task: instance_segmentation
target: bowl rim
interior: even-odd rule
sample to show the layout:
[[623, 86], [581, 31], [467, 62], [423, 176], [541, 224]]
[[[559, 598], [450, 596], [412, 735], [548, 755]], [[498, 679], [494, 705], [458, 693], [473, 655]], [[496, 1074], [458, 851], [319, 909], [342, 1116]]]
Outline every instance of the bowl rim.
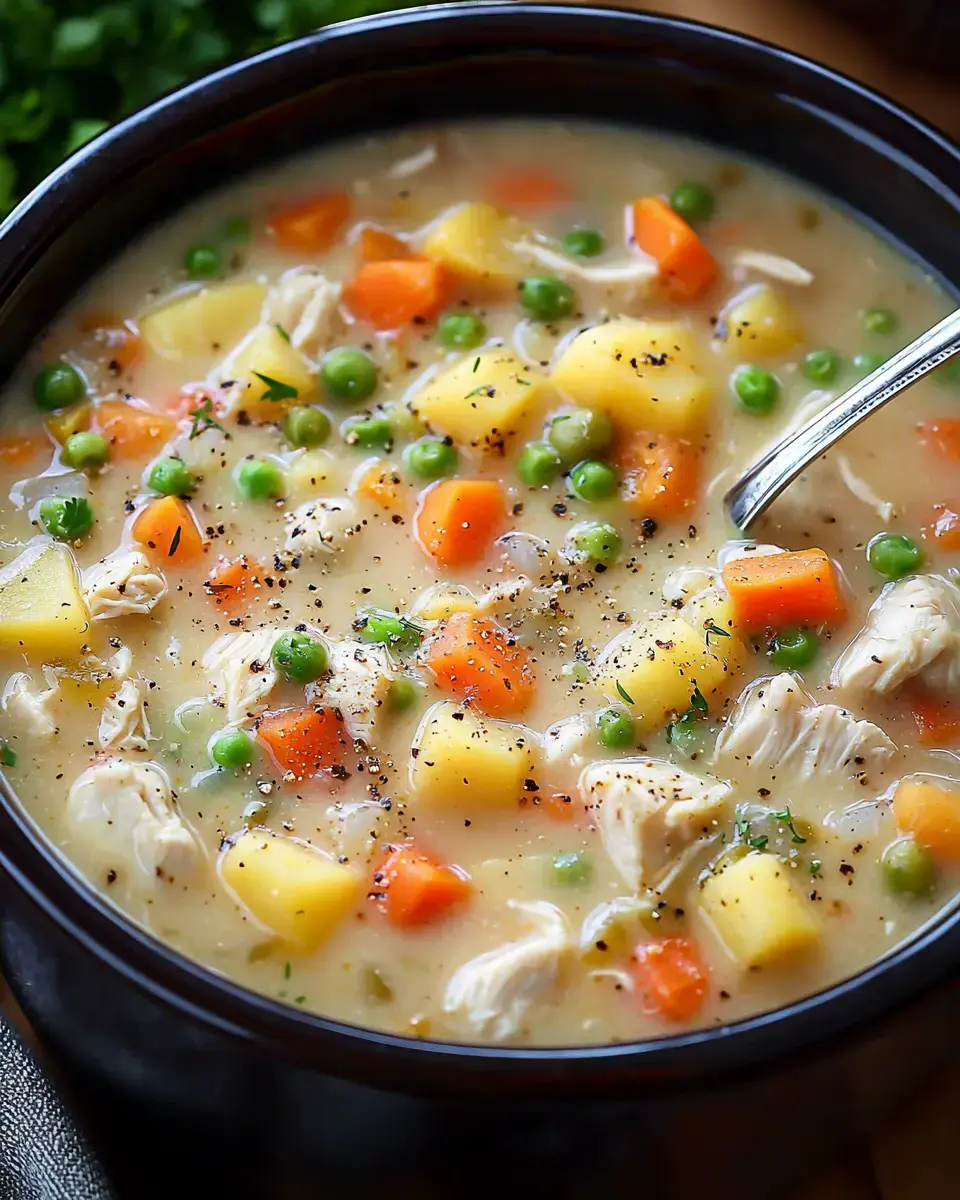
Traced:
[[[850, 978], [780, 1008], [726, 1024], [613, 1045], [519, 1046], [441, 1042], [378, 1031], [308, 1012], [245, 987], [173, 949], [105, 899], [37, 829], [6, 779], [0, 779], [0, 867], [22, 892], [67, 935], [133, 985], [199, 1023], [334, 1074], [400, 1078], [413, 1067], [428, 1085], [448, 1086], [455, 1066], [459, 1083], [502, 1079], [525, 1068], [525, 1086], [534, 1090], [566, 1084], [609, 1091], [611, 1065], [622, 1081], [654, 1076], [663, 1080], [729, 1076], [817, 1045], [823, 1049], [859, 1025], [886, 1017], [947, 977], [960, 952], [960, 906], [947, 907], [914, 936]], [[160, 99], [112, 127], [70, 157], [32, 191], [0, 225], [0, 307], [82, 206], [112, 179], [120, 180], [156, 152], [155, 126], [178, 132], [182, 142], [193, 128], [208, 129], [219, 110], [221, 124], [230, 122], [223, 100], [283, 72], [287, 64], [327, 47], [419, 28], [480, 28], [486, 21], [511, 22], [517, 34], [511, 49], [538, 50], [537, 35], [558, 24], [582, 36], [585, 55], [601, 56], [600, 34], [668, 35], [677, 43], [715, 53], [718, 68], [730, 52], [817, 84], [839, 108], [857, 98], [877, 122], [885, 121], [881, 141], [895, 133], [908, 167], [923, 174], [928, 184], [955, 201], [957, 191], [937, 173], [948, 168], [960, 178], [960, 147], [923, 119], [875, 90], [828, 67], [760, 39], [692, 20], [614, 7], [482, 0], [469, 4], [443, 4], [344, 21], [223, 68]]]

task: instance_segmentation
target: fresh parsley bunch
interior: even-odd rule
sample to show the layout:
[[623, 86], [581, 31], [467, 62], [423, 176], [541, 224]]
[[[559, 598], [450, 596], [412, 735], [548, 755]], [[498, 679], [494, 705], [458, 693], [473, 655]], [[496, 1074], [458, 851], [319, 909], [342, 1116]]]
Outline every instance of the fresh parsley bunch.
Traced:
[[87, 0], [0, 0], [0, 216], [66, 156], [113, 122], [165, 92], [225, 64], [334, 21], [401, 6], [404, 0], [121, 0], [96, 5]]

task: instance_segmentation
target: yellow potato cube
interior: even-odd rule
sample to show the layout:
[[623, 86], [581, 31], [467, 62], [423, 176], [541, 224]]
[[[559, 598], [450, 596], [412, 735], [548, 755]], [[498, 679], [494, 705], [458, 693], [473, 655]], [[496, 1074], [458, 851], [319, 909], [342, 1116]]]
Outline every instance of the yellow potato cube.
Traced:
[[360, 900], [364, 883], [358, 872], [305, 843], [289, 837], [282, 837], [260, 830], [253, 830], [231, 839], [219, 860], [220, 877], [236, 898], [261, 923], [296, 950], [309, 953], [317, 948]]
[[788, 879], [792, 869], [781, 859], [771, 854], [751, 853], [708, 879], [701, 892], [701, 907], [729, 952], [744, 967], [758, 967], [781, 961], [810, 948], [819, 941], [820, 929], [808, 902], [801, 898]]
[[553, 385], [578, 405], [604, 411], [624, 429], [653, 431], [679, 435], [693, 435], [709, 417], [710, 387], [699, 366], [701, 352], [690, 329], [680, 322], [621, 319], [583, 331], [568, 346], [550, 373]]
[[711, 710], [718, 708], [743, 670], [747, 649], [735, 633], [727, 638], [710, 635], [707, 629], [695, 628], [679, 615], [664, 612], [652, 614], [646, 621], [633, 626], [608, 644], [598, 661], [594, 686], [608, 700], [625, 703], [632, 711], [641, 732], [649, 732], [688, 708], [694, 688], [699, 688]]
[[432, 586], [418, 598], [412, 614], [428, 621], [439, 621], [448, 618], [455, 613], [476, 612], [479, 603], [473, 593], [463, 585], [449, 584], [437, 584]]
[[435, 432], [448, 435], [461, 444], [498, 450], [502, 449], [505, 439], [516, 433], [523, 420], [534, 408], [540, 397], [546, 377], [528, 367], [506, 349], [498, 348], [467, 356], [430, 379], [411, 403], [412, 411]]
[[89, 614], [81, 592], [78, 572], [72, 555], [66, 546], [39, 538], [0, 573], [0, 647], [40, 654], [45, 661], [62, 656], [77, 656], [84, 642], [90, 626]]
[[524, 231], [520, 221], [483, 201], [459, 205], [437, 222], [428, 234], [424, 244], [424, 251], [427, 256], [444, 264], [468, 281], [506, 288], [516, 283], [525, 273], [524, 266], [511, 249], [509, 243], [517, 241]]
[[483, 717], [451, 701], [440, 701], [427, 710], [416, 733], [410, 761], [410, 785], [417, 802], [436, 808], [464, 809], [513, 808], [529, 792], [524, 783], [534, 776], [536, 746], [534, 736], [523, 726]]
[[782, 295], [769, 285], [762, 284], [752, 286], [737, 296], [721, 311], [715, 334], [716, 341], [723, 346], [725, 353], [741, 362], [748, 362], [761, 358], [786, 354], [804, 340], [804, 330], [799, 318]]
[[158, 355], [172, 361], [222, 354], [232, 348], [258, 320], [266, 293], [264, 284], [244, 282], [205, 288], [169, 303], [144, 315], [139, 322], [140, 332], [149, 347]]
[[303, 403], [317, 389], [315, 374], [305, 359], [274, 326], [260, 325], [244, 340], [221, 366], [218, 373], [222, 381], [231, 385], [227, 389], [228, 411], [234, 415], [243, 411], [256, 420], [273, 421], [280, 420], [292, 406]]
[[331, 452], [321, 449], [300, 451], [292, 457], [285, 472], [286, 487], [289, 498], [297, 501], [314, 498], [329, 492], [332, 481], [339, 472], [336, 460]]

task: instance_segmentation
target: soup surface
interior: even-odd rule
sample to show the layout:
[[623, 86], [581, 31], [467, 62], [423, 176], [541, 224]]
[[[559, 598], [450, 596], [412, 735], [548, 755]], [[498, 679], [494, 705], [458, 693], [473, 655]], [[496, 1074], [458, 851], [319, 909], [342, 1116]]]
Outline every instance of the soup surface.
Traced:
[[251, 988], [327, 1015], [419, 1037], [546, 1044], [620, 1041], [729, 1020], [786, 1003], [853, 973], [910, 934], [955, 895], [960, 844], [956, 695], [960, 680], [956, 382], [931, 380], [876, 417], [784, 494], [752, 542], [738, 540], [722, 514], [723, 491], [758, 452], [947, 311], [947, 299], [918, 269], [796, 182], [696, 146], [603, 127], [513, 123], [418, 130], [336, 147], [223, 189], [128, 250], [53, 324], [3, 398], [0, 618], [4, 771], [41, 829], [92, 884], [161, 939]]

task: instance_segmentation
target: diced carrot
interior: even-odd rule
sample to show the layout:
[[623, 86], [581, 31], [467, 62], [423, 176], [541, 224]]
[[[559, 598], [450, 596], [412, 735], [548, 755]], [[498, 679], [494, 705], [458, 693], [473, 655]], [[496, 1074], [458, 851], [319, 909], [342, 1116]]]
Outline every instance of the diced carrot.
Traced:
[[671, 1021], [687, 1021], [696, 1016], [706, 999], [709, 978], [695, 942], [689, 938], [672, 937], [641, 944], [635, 951], [633, 973], [646, 1001], [662, 1016]]
[[255, 726], [255, 731], [260, 741], [267, 747], [279, 768], [301, 780], [342, 764], [347, 744], [340, 715], [333, 709], [315, 709], [309, 706], [268, 712], [260, 717]]
[[21, 468], [45, 455], [50, 456], [52, 448], [50, 441], [41, 433], [19, 435], [15, 434], [0, 436], [0, 468]]
[[641, 432], [634, 435], [622, 450], [620, 459], [624, 472], [624, 498], [639, 516], [661, 521], [682, 518], [695, 503], [699, 482], [699, 460], [694, 446], [687, 440], [660, 433]]
[[487, 191], [489, 200], [498, 207], [506, 208], [527, 207], [543, 207], [567, 203], [572, 199], [570, 189], [553, 173], [547, 169], [517, 167], [497, 173], [490, 180]]
[[379, 331], [393, 330], [418, 320], [426, 320], [434, 316], [444, 302], [446, 277], [440, 264], [426, 260], [387, 260], [367, 263], [343, 289], [343, 301], [357, 319], [367, 322]]
[[337, 239], [351, 212], [351, 199], [346, 193], [327, 193], [315, 196], [274, 213], [267, 222], [267, 232], [282, 248], [294, 251], [320, 252], [329, 248]]
[[439, 688], [460, 699], [472, 701], [488, 715], [516, 715], [526, 710], [533, 699], [536, 678], [526, 649], [492, 619], [479, 618], [467, 611], [452, 614], [424, 648], [423, 662], [433, 674]]
[[723, 578], [740, 620], [750, 629], [760, 629], [769, 626], [775, 629], [798, 625], [812, 626], [840, 621], [844, 614], [845, 606], [837, 573], [830, 559], [821, 548], [734, 559], [723, 567]]
[[69, 436], [77, 432], [89, 430], [92, 422], [93, 407], [87, 400], [75, 404], [59, 412], [53, 413], [45, 419], [44, 425], [54, 440], [63, 445]]
[[169, 416], [123, 401], [103, 401], [94, 408], [93, 419], [95, 427], [109, 442], [113, 457], [123, 459], [144, 458], [155, 452], [172, 437], [176, 427], [175, 421]]
[[424, 925], [443, 918], [470, 899], [472, 889], [469, 881], [453, 867], [437, 864], [427, 856], [416, 852], [412, 846], [394, 849], [375, 873], [373, 891], [378, 897], [379, 906], [392, 924], [400, 928], [410, 928]]
[[718, 265], [695, 231], [661, 197], [643, 197], [633, 204], [633, 238], [639, 249], [657, 261], [663, 284], [674, 297], [681, 300], [694, 300], [717, 279]]
[[171, 563], [180, 565], [194, 561], [203, 554], [204, 540], [191, 506], [181, 498], [173, 496], [164, 496], [148, 502], [137, 515], [132, 525], [132, 537], [151, 552], [151, 557], [160, 565]]
[[960, 791], [945, 788], [929, 781], [907, 777], [898, 784], [893, 797], [893, 811], [900, 830], [913, 836], [919, 846], [930, 851], [936, 859], [951, 861], [960, 860]]
[[202, 384], [193, 383], [183, 386], [180, 390], [162, 402], [163, 412], [177, 422], [187, 419], [192, 412], [202, 408], [210, 401], [210, 416], [217, 418], [221, 402], [218, 396], [209, 388]]
[[944, 417], [918, 423], [916, 427], [921, 445], [930, 449], [940, 457], [950, 462], [960, 462], [960, 418]]
[[416, 514], [416, 533], [424, 550], [442, 566], [456, 566], [474, 564], [484, 557], [495, 537], [502, 531], [505, 521], [505, 499], [500, 485], [494, 481], [453, 479], [440, 481], [427, 489], [421, 495]]
[[960, 514], [953, 507], [943, 504], [933, 505], [933, 510], [931, 523], [922, 529], [923, 537], [936, 541], [938, 548], [946, 550], [960, 550]]
[[137, 325], [131, 320], [127, 320], [108, 313], [93, 313], [82, 319], [79, 326], [82, 331], [90, 335], [93, 343], [93, 354], [99, 362], [107, 364], [113, 374], [119, 375], [135, 366], [144, 358], [144, 347]]
[[372, 226], [363, 226], [357, 240], [358, 256], [361, 264], [385, 261], [399, 261], [418, 257], [408, 243], [385, 230]]
[[932, 693], [920, 684], [912, 683], [905, 691], [917, 729], [919, 743], [926, 745], [942, 745], [955, 743], [960, 737], [960, 701], [955, 702], [951, 696]]
[[386, 511], [395, 511], [402, 507], [406, 491], [406, 487], [396, 469], [382, 460], [377, 460], [368, 466], [364, 466], [357, 477], [353, 490], [357, 496], [370, 501]]
[[216, 606], [234, 617], [246, 611], [254, 600], [261, 598], [265, 590], [263, 582], [263, 566], [244, 555], [233, 561], [221, 559], [210, 577], [204, 584], [205, 590]]

